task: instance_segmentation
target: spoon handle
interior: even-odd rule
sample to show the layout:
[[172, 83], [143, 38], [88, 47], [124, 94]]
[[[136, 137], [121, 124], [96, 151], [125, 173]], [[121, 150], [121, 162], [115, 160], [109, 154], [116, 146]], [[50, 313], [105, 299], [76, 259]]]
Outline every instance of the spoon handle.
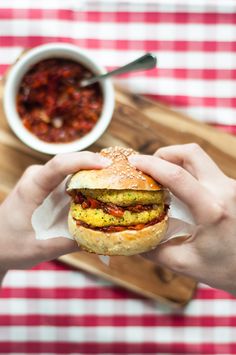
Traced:
[[153, 54], [149, 53], [146, 54], [128, 64], [109, 72], [105, 74], [93, 77], [89, 79], [85, 79], [81, 81], [80, 86], [82, 87], [90, 85], [96, 82], [104, 79], [114, 75], [124, 74], [125, 73], [140, 70], [151, 69], [155, 67], [157, 63], [157, 59], [156, 58]]

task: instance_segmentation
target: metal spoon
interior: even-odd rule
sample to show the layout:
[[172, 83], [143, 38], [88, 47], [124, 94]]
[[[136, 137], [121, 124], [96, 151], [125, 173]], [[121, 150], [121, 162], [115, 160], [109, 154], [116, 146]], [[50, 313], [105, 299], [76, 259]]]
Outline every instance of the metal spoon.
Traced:
[[95, 76], [91, 78], [81, 80], [80, 85], [80, 87], [85, 87], [94, 83], [98, 81], [100, 81], [112, 76], [121, 74], [134, 71], [140, 70], [151, 69], [155, 67], [157, 63], [157, 59], [156, 58], [153, 54], [149, 53], [146, 54], [128, 64], [109, 72], [101, 75]]

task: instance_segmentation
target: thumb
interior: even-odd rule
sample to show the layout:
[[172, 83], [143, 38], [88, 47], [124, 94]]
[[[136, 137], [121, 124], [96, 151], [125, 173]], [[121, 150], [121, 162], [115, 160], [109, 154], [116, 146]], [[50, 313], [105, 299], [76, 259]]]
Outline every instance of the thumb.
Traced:
[[41, 204], [51, 191], [53, 191], [68, 175], [80, 170], [91, 169], [98, 169], [105, 168], [110, 165], [111, 161], [108, 159], [96, 153], [88, 152], [79, 152], [60, 154], [55, 156], [44, 165], [32, 165], [27, 168], [17, 185], [17, 189], [19, 197], [19, 205], [23, 198], [26, 204], [31, 206], [32, 211]]

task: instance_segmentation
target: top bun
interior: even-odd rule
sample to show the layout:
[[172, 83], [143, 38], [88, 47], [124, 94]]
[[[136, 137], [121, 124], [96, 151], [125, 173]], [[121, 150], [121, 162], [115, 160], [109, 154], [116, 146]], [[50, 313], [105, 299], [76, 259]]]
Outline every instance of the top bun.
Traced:
[[156, 191], [162, 189], [162, 186], [159, 184], [149, 176], [138, 170], [128, 162], [128, 158], [130, 155], [139, 154], [135, 151], [133, 149], [121, 147], [110, 147], [105, 149], [101, 150], [100, 154], [105, 157], [110, 159], [113, 163], [106, 168], [93, 170], [82, 170], [73, 175], [67, 184], [67, 191], [75, 189], [111, 189], [122, 190], [124, 189], [139, 190]]

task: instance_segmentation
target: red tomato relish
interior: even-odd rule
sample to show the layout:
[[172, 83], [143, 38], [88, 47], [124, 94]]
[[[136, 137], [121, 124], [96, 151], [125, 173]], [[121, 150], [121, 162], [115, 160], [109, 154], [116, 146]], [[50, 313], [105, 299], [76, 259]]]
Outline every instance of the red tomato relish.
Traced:
[[24, 126], [41, 140], [53, 143], [63, 143], [73, 141], [86, 135], [95, 125], [101, 113], [103, 100], [101, 89], [97, 83], [84, 88], [80, 88], [79, 83], [83, 78], [87, 78], [93, 75], [89, 70], [82, 65], [74, 61], [60, 58], [54, 58], [41, 61], [35, 65], [26, 73], [21, 82], [17, 97], [17, 109]]

